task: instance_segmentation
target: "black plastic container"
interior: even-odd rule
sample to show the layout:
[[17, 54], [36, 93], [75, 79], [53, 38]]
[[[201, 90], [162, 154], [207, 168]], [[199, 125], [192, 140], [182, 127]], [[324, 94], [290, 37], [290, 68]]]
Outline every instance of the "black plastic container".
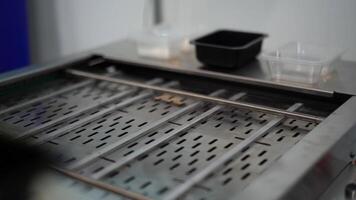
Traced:
[[224, 67], [229, 68], [241, 67], [241, 66], [245, 65], [256, 57], [260, 53], [262, 45], [263, 39], [267, 36], [266, 34], [246, 32], [226, 30], [219, 30], [217, 31], [199, 38], [190, 42], [196, 46], [196, 55], [199, 61], [208, 66]]

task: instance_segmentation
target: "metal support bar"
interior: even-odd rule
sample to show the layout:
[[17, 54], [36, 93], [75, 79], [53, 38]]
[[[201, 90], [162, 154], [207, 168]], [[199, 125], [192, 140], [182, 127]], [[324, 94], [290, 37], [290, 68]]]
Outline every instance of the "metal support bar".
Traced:
[[102, 80], [117, 83], [121, 83], [121, 84], [134, 86], [147, 89], [179, 95], [185, 96], [193, 98], [196, 98], [210, 102], [231, 106], [247, 109], [250, 109], [258, 111], [276, 115], [283, 116], [295, 119], [299, 119], [312, 122], [319, 122], [323, 121], [323, 118], [306, 114], [299, 113], [295, 113], [275, 108], [253, 104], [240, 102], [232, 101], [226, 99], [208, 96], [191, 92], [174, 89], [170, 89], [164, 88], [157, 86], [153, 86], [145, 84], [132, 81], [123, 80], [119, 79], [82, 71], [70, 69], [65, 72], [77, 76], [89, 78], [98, 80]]
[[[98, 103], [84, 108], [77, 111], [61, 117], [56, 119], [49, 122], [33, 128], [16, 137], [15, 139], [21, 139], [34, 135], [34, 134], [56, 124], [64, 121], [71, 118], [72, 117], [82, 114], [90, 110], [101, 106], [109, 103], [115, 100], [119, 99], [135, 92], [138, 89], [129, 89], [127, 90], [119, 93], [102, 101]], [[160, 80], [156, 79], [148, 82], [148, 84], [156, 84], [162, 81]]]
[[66, 176], [74, 179], [79, 181], [97, 188], [102, 189], [106, 191], [111, 192], [130, 199], [137, 200], [152, 200], [140, 194], [132, 192], [122, 188], [115, 186], [114, 186], [101, 182], [85, 177], [76, 173], [72, 172], [56, 167], [52, 167], [52, 169]]
[[[129, 155], [126, 157], [121, 158], [114, 163], [106, 167], [102, 170], [98, 172], [93, 174], [91, 177], [94, 179], [99, 179], [105, 176], [115, 170], [121, 167], [130, 162], [136, 158], [160, 145], [161, 144], [169, 140], [178, 134], [190, 128], [200, 122], [206, 119], [221, 109], [224, 106], [218, 105], [214, 107], [203, 113], [188, 123], [185, 124], [177, 129], [153, 142], [138, 149], [133, 153]], [[244, 93], [239, 93], [230, 98], [230, 100], [235, 101], [241, 98], [247, 94]]]
[[[193, 176], [181, 184], [176, 187], [165, 196], [164, 200], [173, 200], [177, 199], [191, 189], [195, 185], [202, 181], [222, 165], [226, 163], [235, 157], [240, 156], [243, 152], [243, 150], [247, 148], [256, 141], [261, 138], [264, 134], [277, 125], [285, 119], [284, 117], [277, 117], [258, 130], [249, 137], [241, 142], [218, 158], [202, 170], [193, 175]], [[291, 112], [295, 111], [303, 105], [300, 103], [296, 103], [287, 110], [287, 111]]]
[[[181, 109], [155, 122], [150, 124], [146, 127], [141, 129], [138, 131], [134, 133], [132, 133], [126, 137], [111, 144], [102, 149], [99, 150], [79, 160], [68, 166], [68, 168], [74, 170], [78, 169], [84, 165], [89, 163], [101, 156], [103, 156], [124, 145], [144, 135], [148, 132], [159, 127], [168, 122], [168, 121], [181, 116], [182, 115], [198, 107], [202, 102], [196, 102]], [[211, 94], [213, 96], [219, 95], [224, 92], [226, 91], [223, 90], [219, 90]]]
[[[143, 99], [152, 95], [153, 94], [149, 92], [145, 92], [134, 97], [127, 99], [120, 103], [109, 108], [103, 110], [93, 115], [91, 115], [76, 122], [72, 124], [66, 126], [51, 133], [46, 135], [31, 143], [33, 145], [39, 145], [44, 143], [48, 141], [65, 132], [71, 131], [72, 130], [83, 124], [97, 119], [104, 115], [109, 113], [115, 110], [122, 108], [131, 104], [139, 100]], [[172, 86], [176, 84], [176, 82], [171, 82], [169, 83], [164, 85], [167, 87]]]
[[0, 111], [0, 116], [4, 114], [21, 108], [35, 103], [61, 94], [77, 89], [88, 85], [94, 82], [93, 80], [87, 80], [68, 87], [62, 89], [52, 93], [37, 98], [31, 99], [33, 100], [27, 101], [22, 103], [8, 108], [4, 110]]

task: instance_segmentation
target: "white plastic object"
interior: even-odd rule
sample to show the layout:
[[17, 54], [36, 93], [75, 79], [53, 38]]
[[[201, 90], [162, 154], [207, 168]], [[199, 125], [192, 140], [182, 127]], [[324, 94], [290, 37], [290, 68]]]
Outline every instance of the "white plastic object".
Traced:
[[267, 53], [263, 53], [261, 57], [266, 61], [272, 79], [279, 81], [279, 80], [296, 82], [308, 84], [313, 84], [317, 83], [321, 80], [322, 76], [327, 76], [333, 69], [331, 65], [332, 62], [340, 57], [342, 52], [341, 49], [321, 46], [317, 45], [309, 44], [305, 44], [297, 42], [291, 42], [286, 45], [279, 48], [273, 52]]
[[180, 0], [146, 0], [145, 3], [143, 15], [143, 30], [135, 37], [137, 44], [137, 50], [139, 55], [142, 56], [161, 59], [169, 59], [177, 56], [180, 52], [183, 43], [183, 39], [179, 31], [179, 19], [178, 21], [180, 10]]
[[154, 30], [142, 32], [136, 37], [138, 54], [141, 56], [148, 57], [163, 59], [169, 59], [178, 55], [180, 51], [181, 43], [181, 38], [176, 34], [169, 27], [163, 26], [156, 26]]

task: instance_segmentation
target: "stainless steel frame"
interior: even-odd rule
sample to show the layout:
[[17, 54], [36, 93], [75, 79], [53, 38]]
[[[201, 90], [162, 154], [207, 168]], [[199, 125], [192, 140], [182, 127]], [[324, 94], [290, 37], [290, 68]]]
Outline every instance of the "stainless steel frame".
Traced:
[[[198, 115], [198, 117], [156, 141], [140, 148], [133, 154], [107, 166], [104, 170], [93, 173], [91, 177], [101, 180], [115, 170], [124, 166], [161, 144], [172, 139], [180, 133], [205, 120], [225, 106], [230, 106], [276, 115], [274, 118], [255, 131], [250, 137], [242, 138], [242, 141], [208, 165], [204, 169], [193, 174], [192, 178], [181, 180], [177, 187], [168, 193], [163, 199], [176, 199], [192, 189], [197, 189], [193, 186], [201, 187], [200, 182], [204, 180], [213, 172], [234, 157], [238, 157], [246, 148], [287, 117], [305, 121], [320, 122], [316, 127], [276, 160], [244, 189], [233, 191], [229, 196], [233, 199], [318, 199], [337, 176], [351, 161], [350, 155], [356, 151], [356, 137], [355, 130], [356, 120], [353, 115], [356, 111], [356, 98], [352, 97], [326, 118], [293, 112], [301, 105], [297, 104], [286, 111], [269, 107], [240, 102], [235, 99], [230, 100], [198, 94], [192, 92], [156, 86], [104, 76], [72, 69], [66, 72], [70, 74], [95, 80], [112, 82], [142, 89], [147, 89], [151, 92], [143, 92], [139, 95], [125, 100], [113, 107], [102, 110], [93, 115], [66, 127], [52, 132], [32, 144], [42, 145], [63, 133], [73, 130], [87, 121], [93, 121], [110, 112], [152, 95], [152, 90], [156, 92], [165, 92], [190, 97], [198, 101], [168, 115], [140, 130], [134, 132], [131, 136], [112, 144], [69, 165], [69, 169], [81, 169], [94, 161], [107, 155], [133, 141], [141, 138], [152, 130], [162, 126], [168, 121], [195, 109], [202, 104], [199, 99], [214, 104], [214, 106]], [[147, 199], [146, 197], [106, 185], [69, 171], [58, 170], [62, 173], [90, 184], [134, 199]], [[67, 116], [46, 124], [35, 129], [31, 129], [18, 139], [26, 139], [49, 127], [67, 119]], [[139, 89], [131, 89], [97, 105], [89, 107], [69, 116], [71, 118], [78, 114], [95, 108], [132, 93]], [[66, 92], [61, 91], [12, 107], [0, 112], [3, 115], [26, 105]], [[308, 90], [309, 93], [325, 96], [332, 96], [333, 92]], [[83, 82], [84, 85], [94, 82], [90, 80]], [[7, 84], [14, 80], [6, 80]], [[215, 74], [211, 72], [209, 76]], [[296, 89], [291, 86], [291, 90]]]

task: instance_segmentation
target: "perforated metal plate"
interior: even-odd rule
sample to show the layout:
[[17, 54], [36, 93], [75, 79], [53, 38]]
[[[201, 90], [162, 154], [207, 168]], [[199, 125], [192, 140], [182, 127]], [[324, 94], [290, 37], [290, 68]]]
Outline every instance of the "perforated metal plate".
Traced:
[[21, 108], [13, 110], [9, 114], [3, 115], [0, 119], [2, 128], [3, 127], [15, 134], [23, 132], [35, 127], [41, 125], [45, 124], [62, 117], [68, 115], [93, 104], [98, 104], [99, 102], [111, 97], [115, 94], [120, 91], [120, 88], [109, 88], [114, 84], [108, 83], [92, 83], [94, 84], [89, 84], [77, 89], [46, 99], [42, 101], [35, 102], [31, 104]]
[[175, 111], [180, 108], [157, 102], [152, 99], [151, 96], [123, 109], [115, 111], [106, 115], [99, 119], [89, 122], [87, 122], [76, 128], [72, 131], [63, 133], [57, 138], [52, 140], [45, 145], [52, 147], [49, 149], [55, 149], [55, 152], [62, 152], [61, 156], [68, 155], [71, 157], [63, 158], [68, 164], [100, 149], [120, 139], [125, 137], [131, 133], [145, 128], [149, 124], [165, 116], [170, 113]]
[[[23, 92], [23, 93], [9, 97], [3, 94], [0, 98], [2, 102], [0, 105], [0, 111], [4, 110], [9, 107], [33, 100], [33, 99], [42, 97], [46, 95], [70, 86], [71, 85], [75, 84], [79, 81], [72, 80], [62, 79], [51, 81], [46, 81], [46, 87], [41, 87], [44, 85], [42, 85], [38, 87], [28, 88], [32, 90], [28, 90]], [[3, 101], [2, 98], [7, 98]], [[37, 91], [35, 92], [32, 91]]]
[[[0, 125], [9, 134], [20, 136], [25, 133], [27, 142], [39, 145], [54, 154], [63, 165], [81, 174], [144, 195], [153, 199], [164, 199], [165, 195], [186, 182], [194, 175], [213, 163], [220, 157], [263, 127], [276, 117], [265, 113], [216, 105], [202, 102], [196, 99], [184, 98], [182, 106], [158, 100], [153, 97], [161, 94], [146, 90], [142, 90], [106, 82], [96, 82], [92, 81], [68, 91], [12, 109], [0, 115]], [[184, 199], [226, 199], [239, 192], [258, 177], [277, 159], [291, 148], [317, 125], [301, 120], [286, 119], [266, 133], [257, 141], [244, 150], [242, 154], [225, 163], [202, 182], [198, 183], [185, 194]], [[164, 85], [170, 81], [162, 81], [155, 82]], [[113, 168], [117, 163], [119, 167]]]
[[[191, 175], [200, 170], [247, 137], [266, 123], [271, 117], [271, 116], [255, 112], [232, 109], [228, 109], [217, 113], [207, 120], [202, 122], [188, 131], [184, 131], [177, 137], [135, 160], [121, 169], [115, 171], [103, 179], [103, 181], [146, 195], [154, 199], [159, 199], [168, 191], [187, 179]], [[268, 134], [249, 149], [237, 160], [226, 166], [202, 184], [198, 185], [189, 194], [189, 198], [194, 199], [225, 199], [233, 192], [243, 189], [247, 184], [255, 178], [275, 160], [296, 143], [309, 131], [313, 128], [314, 124], [293, 120], [288, 120], [276, 127]], [[138, 149], [162, 137], [187, 122], [198, 116], [200, 112], [193, 112], [180, 119], [176, 120], [157, 130], [151, 132], [147, 135], [119, 149], [113, 153], [105, 157], [88, 167], [82, 169], [82, 173], [89, 176], [103, 169], [112, 162], [133, 153]]]

